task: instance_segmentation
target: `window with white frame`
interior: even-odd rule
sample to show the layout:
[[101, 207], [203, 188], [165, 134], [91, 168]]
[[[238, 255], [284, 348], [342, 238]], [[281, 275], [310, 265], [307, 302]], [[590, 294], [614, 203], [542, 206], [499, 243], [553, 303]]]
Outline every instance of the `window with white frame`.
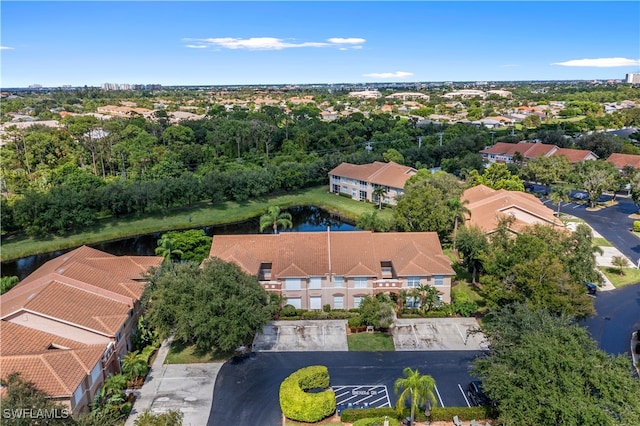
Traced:
[[356, 197], [358, 195], [358, 191], [356, 189], [352, 189], [352, 197]]
[[345, 186], [342, 186], [342, 190], [341, 188], [342, 193], [347, 193], [349, 192], [349, 188]]
[[285, 289], [288, 290], [292, 291], [297, 290], [301, 290], [301, 280], [298, 278], [286, 278], [285, 281]]
[[101, 375], [101, 366], [100, 362], [98, 362], [91, 372], [91, 385], [95, 384], [99, 379]]
[[419, 287], [420, 285], [420, 277], [416, 276], [411, 276], [407, 278], [407, 286], [412, 288]]
[[354, 296], [354, 306], [355, 308], [359, 308], [361, 303], [364, 298], [363, 296]]
[[444, 276], [440, 275], [436, 275], [435, 277], [434, 275], [434, 285], [439, 286], [443, 285], [444, 283]]
[[355, 277], [354, 280], [354, 288], [367, 288], [368, 284], [368, 278], [366, 277]]
[[322, 309], [322, 298], [320, 297], [310, 297], [310, 302], [309, 309], [314, 310], [318, 310]]
[[301, 302], [301, 298], [286, 298], [286, 303], [293, 306], [293, 307], [297, 309], [301, 309], [302, 307]]
[[333, 299], [333, 308], [336, 309], [344, 309], [344, 296], [334, 296]]
[[334, 287], [344, 287], [344, 277], [340, 276], [334, 276], [333, 279]]
[[309, 283], [309, 289], [321, 289], [321, 281], [322, 281], [321, 277], [311, 277]]

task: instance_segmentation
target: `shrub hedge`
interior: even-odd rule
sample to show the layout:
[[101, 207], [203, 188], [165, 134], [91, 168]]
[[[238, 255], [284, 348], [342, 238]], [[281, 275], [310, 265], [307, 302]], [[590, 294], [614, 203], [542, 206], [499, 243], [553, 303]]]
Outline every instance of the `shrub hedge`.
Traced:
[[[384, 426], [385, 416], [381, 416], [383, 417], [366, 418], [358, 420], [353, 423], [353, 426]], [[400, 421], [395, 418], [387, 417], [389, 426], [400, 426]]]
[[431, 415], [430, 417], [431, 421], [451, 421], [456, 414], [460, 420], [481, 420], [494, 418], [495, 416], [490, 407], [480, 406], [476, 406], [472, 407], [433, 407], [431, 410]]
[[383, 417], [383, 420], [385, 416], [392, 418], [397, 419], [399, 413], [393, 408], [385, 407], [383, 408], [355, 409], [346, 409], [341, 412], [340, 416], [341, 422], [352, 423], [362, 419]]
[[[289, 419], [302, 422], [317, 422], [329, 416], [335, 412], [336, 406], [335, 394], [332, 389], [328, 389], [330, 381], [328, 370], [326, 366], [310, 366], [301, 369], [293, 373], [289, 376], [281, 383], [279, 395], [281, 409], [285, 416]], [[306, 392], [313, 389], [324, 389], [324, 391], [313, 393]]]
[[640, 221], [634, 221], [633, 224], [633, 231], [636, 232], [640, 232]]

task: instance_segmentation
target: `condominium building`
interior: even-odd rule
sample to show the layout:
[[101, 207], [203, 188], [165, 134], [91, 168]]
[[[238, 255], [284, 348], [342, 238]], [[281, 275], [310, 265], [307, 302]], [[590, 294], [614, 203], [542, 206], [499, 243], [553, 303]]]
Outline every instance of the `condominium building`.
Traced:
[[374, 233], [367, 231], [347, 231], [331, 232], [329, 228], [326, 232], [289, 232], [277, 234], [233, 235], [215, 235], [209, 256], [236, 263], [248, 274], [256, 276], [265, 290], [286, 296], [287, 303], [301, 309], [319, 310], [328, 305], [335, 309], [358, 308], [364, 296], [382, 293], [397, 294], [403, 290], [410, 290], [425, 284], [435, 287], [442, 301], [449, 303], [451, 299], [451, 279], [455, 275], [448, 257], [443, 254], [439, 239], [436, 232]]

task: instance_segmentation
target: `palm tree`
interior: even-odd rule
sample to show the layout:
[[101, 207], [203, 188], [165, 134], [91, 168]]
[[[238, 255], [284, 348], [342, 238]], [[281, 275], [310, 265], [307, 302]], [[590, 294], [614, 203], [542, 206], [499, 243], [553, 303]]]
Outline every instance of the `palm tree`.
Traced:
[[285, 228], [292, 228], [293, 224], [291, 214], [287, 212], [281, 212], [279, 206], [272, 206], [268, 208], [267, 213], [260, 217], [260, 232], [264, 231], [264, 230], [272, 225], [274, 234], [278, 234], [278, 226]]
[[467, 200], [462, 201], [458, 198], [449, 199], [447, 203], [452, 215], [454, 219], [453, 242], [453, 249], [455, 252], [455, 242], [457, 231], [459, 221], [466, 221], [468, 214], [469, 218], [471, 216], [471, 212], [466, 206], [470, 202]]
[[163, 234], [161, 238], [159, 239], [157, 244], [158, 246], [155, 250], [155, 254], [164, 257], [165, 261], [171, 262], [174, 257], [179, 257], [183, 255], [183, 252], [174, 248], [174, 242], [167, 234]]
[[564, 191], [554, 191], [550, 193], [549, 198], [552, 202], [552, 203], [557, 204], [557, 216], [559, 219], [560, 215], [561, 202], [568, 202], [569, 200], [568, 194]]
[[396, 407], [400, 414], [405, 408], [406, 399], [410, 399], [411, 407], [411, 424], [414, 425], [415, 409], [427, 402], [430, 402], [432, 407], [437, 405], [437, 401], [434, 392], [436, 382], [433, 377], [429, 375], [421, 375], [417, 369], [413, 370], [408, 367], [403, 370], [404, 377], [396, 379], [394, 386], [394, 390], [396, 394], [401, 391], [398, 397]]
[[378, 205], [379, 209], [381, 209], [382, 201], [382, 199], [386, 193], [386, 188], [383, 186], [377, 185], [374, 189], [372, 193], [373, 198], [376, 199], [377, 197]]

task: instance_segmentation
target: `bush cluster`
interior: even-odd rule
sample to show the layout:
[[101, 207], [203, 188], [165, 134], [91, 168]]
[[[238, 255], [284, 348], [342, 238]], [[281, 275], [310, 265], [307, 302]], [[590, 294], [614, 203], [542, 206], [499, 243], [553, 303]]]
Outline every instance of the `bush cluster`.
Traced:
[[[381, 416], [383, 417], [366, 418], [358, 420], [353, 423], [353, 426], [384, 426], [385, 416]], [[400, 426], [400, 421], [395, 418], [387, 417], [388, 423], [389, 426]]]
[[381, 408], [355, 409], [346, 409], [341, 412], [340, 417], [341, 421], [348, 423], [353, 423], [359, 420], [373, 418], [380, 418], [380, 416], [383, 420], [386, 415], [389, 419], [397, 419], [398, 413], [394, 408], [388, 407]]
[[636, 232], [640, 232], [640, 221], [634, 221], [633, 224], [633, 231]]
[[[293, 373], [289, 376], [281, 383], [279, 395], [280, 399], [280, 404], [283, 414], [289, 419], [302, 422], [317, 422], [331, 415], [336, 409], [335, 393], [330, 389], [328, 389], [330, 381], [328, 370], [326, 366], [310, 366], [301, 369]], [[324, 391], [313, 393], [306, 392], [315, 389], [323, 389]]]
[[470, 421], [468, 420], [488, 419], [496, 417], [491, 411], [491, 407], [479, 406], [472, 407], [433, 407], [431, 410], [431, 414], [430, 421], [451, 421], [454, 416], [458, 416], [460, 420]]

